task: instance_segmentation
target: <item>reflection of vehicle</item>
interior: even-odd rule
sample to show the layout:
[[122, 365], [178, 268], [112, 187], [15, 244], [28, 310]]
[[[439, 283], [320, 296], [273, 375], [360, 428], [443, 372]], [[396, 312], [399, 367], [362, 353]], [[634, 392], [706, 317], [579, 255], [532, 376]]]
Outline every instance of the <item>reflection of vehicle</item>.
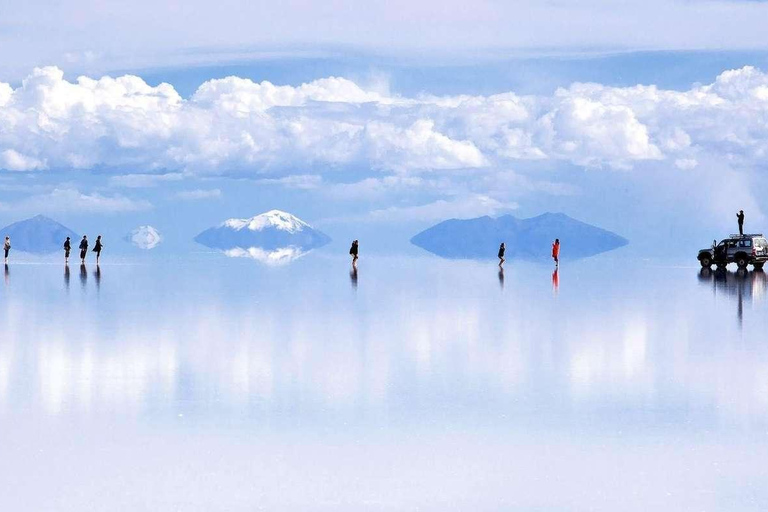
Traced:
[[751, 263], [755, 269], [762, 269], [768, 258], [768, 240], [761, 234], [747, 234], [743, 235], [732, 235], [715, 246], [699, 251], [698, 258], [702, 267], [709, 268], [714, 262], [718, 267], [725, 266], [729, 263], [736, 263], [739, 268], [745, 268]]
[[698, 276], [701, 284], [712, 284], [713, 292], [718, 295], [723, 293], [732, 298], [736, 299], [738, 306], [737, 314], [740, 322], [743, 320], [744, 302], [752, 303], [761, 301], [764, 295], [768, 278], [762, 270], [757, 270], [750, 272], [742, 267], [735, 272], [727, 271], [723, 266], [713, 271], [709, 268], [702, 268]]

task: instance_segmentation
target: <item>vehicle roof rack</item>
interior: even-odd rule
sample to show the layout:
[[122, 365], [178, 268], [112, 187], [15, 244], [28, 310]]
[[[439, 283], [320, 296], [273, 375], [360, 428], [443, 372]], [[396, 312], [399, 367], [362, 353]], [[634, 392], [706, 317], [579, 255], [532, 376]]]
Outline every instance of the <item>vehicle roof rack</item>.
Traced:
[[741, 238], [756, 237], [760, 237], [765, 236], [761, 233], [755, 233], [751, 234], [742, 234], [744, 235], [736, 234], [732, 234], [728, 237], [733, 238]]

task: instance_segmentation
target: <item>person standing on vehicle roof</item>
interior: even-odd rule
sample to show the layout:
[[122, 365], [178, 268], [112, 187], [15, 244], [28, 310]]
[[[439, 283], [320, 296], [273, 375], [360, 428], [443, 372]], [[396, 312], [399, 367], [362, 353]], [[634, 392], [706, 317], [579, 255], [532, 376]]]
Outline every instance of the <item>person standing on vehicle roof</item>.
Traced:
[[738, 224], [739, 228], [739, 232], [740, 236], [743, 236], [743, 234], [744, 214], [743, 210], [742, 211], [741, 209], [737, 215]]

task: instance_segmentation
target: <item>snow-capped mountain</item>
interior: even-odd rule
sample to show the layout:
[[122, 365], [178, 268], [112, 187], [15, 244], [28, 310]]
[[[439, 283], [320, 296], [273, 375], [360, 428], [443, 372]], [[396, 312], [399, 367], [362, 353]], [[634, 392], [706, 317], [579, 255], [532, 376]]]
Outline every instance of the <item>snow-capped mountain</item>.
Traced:
[[272, 210], [248, 219], [229, 219], [223, 223], [223, 226], [229, 227], [235, 230], [240, 230], [247, 229], [251, 231], [262, 231], [266, 229], [273, 228], [291, 233], [296, 233], [300, 232], [306, 228], [311, 228], [307, 223], [296, 217], [288, 213], [278, 210]]
[[32, 218], [17, 222], [4, 227], [0, 232], [3, 240], [6, 236], [10, 236], [13, 250], [34, 253], [49, 253], [61, 250], [67, 235], [71, 238], [73, 247], [77, 246], [80, 236], [72, 230], [54, 220], [42, 215], [38, 215]]
[[587, 257], [618, 248], [628, 244], [627, 240], [616, 234], [606, 230], [574, 219], [562, 213], [546, 213], [536, 217], [525, 219], [519, 219], [511, 215], [507, 215], [497, 218], [485, 217], [463, 220], [453, 219], [442, 222], [418, 234], [411, 239], [412, 243], [430, 252], [446, 258], [462, 258], [495, 259], [501, 242], [505, 242], [507, 258], [538, 259], [551, 257], [551, 244], [558, 237], [561, 242], [561, 259], [571, 259]]
[[161, 243], [162, 237], [155, 227], [147, 225], [143, 226], [140, 226], [130, 232], [124, 239], [139, 248], [147, 250], [152, 249]]
[[228, 219], [217, 226], [204, 231], [195, 237], [195, 241], [211, 248], [219, 249], [231, 256], [251, 257], [260, 261], [270, 262], [291, 260], [304, 254], [310, 250], [324, 245], [331, 241], [329, 237], [293, 215], [279, 210], [272, 210], [250, 218], [240, 219]]

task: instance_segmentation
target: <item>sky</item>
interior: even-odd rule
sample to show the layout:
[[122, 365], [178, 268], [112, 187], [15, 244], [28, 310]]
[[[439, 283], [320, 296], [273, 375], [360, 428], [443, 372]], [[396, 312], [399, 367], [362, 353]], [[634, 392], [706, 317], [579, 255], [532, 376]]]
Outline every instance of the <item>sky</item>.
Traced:
[[366, 238], [370, 248], [404, 247], [415, 233], [444, 219], [509, 214], [524, 217], [559, 211], [624, 235], [639, 254], [659, 254], [659, 246], [685, 255], [734, 230], [736, 210], [745, 209], [747, 230], [761, 230], [767, 219], [760, 203], [767, 191], [762, 179], [768, 140], [768, 42], [763, 35], [768, 3], [756, 1], [588, 2], [280, 2], [78, 2], [55, 5], [0, 0], [0, 218], [3, 225], [43, 212], [78, 231], [98, 231], [116, 240], [140, 225], [153, 225], [163, 236], [163, 246], [190, 249], [193, 235], [230, 217], [249, 217], [274, 208], [292, 212], [345, 244], [349, 238]]

